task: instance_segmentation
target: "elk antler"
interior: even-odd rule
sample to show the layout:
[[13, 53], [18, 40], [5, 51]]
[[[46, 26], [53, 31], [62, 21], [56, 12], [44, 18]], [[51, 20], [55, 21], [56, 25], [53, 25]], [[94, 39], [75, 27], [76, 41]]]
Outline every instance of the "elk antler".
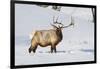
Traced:
[[64, 26], [61, 22], [57, 22], [58, 18], [58, 16], [55, 22], [54, 19], [55, 17], [53, 15], [53, 24], [50, 24], [54, 27], [55, 25], [54, 24], [57, 24], [62, 25], [58, 27], [62, 28], [66, 28], [72, 25], [74, 26], [74, 21], [72, 17], [71, 18], [71, 24], [67, 25], [69, 26]]
[[74, 27], [74, 21], [71, 15], [71, 22], [68, 26], [64, 26], [64, 25], [60, 28], [66, 28], [73, 25]]
[[55, 18], [53, 15], [53, 23], [55, 24], [59, 22], [57, 22], [58, 18], [58, 16], [55, 22], [54, 20]]
[[59, 22], [57, 21], [59, 17], [58, 16], [55, 22], [54, 21], [54, 16], [53, 19], [53, 23], [55, 24], [59, 24], [63, 26], [64, 26], [61, 22], [63, 21]]
[[58, 16], [55, 23], [59, 23], [56, 21], [58, 20]]

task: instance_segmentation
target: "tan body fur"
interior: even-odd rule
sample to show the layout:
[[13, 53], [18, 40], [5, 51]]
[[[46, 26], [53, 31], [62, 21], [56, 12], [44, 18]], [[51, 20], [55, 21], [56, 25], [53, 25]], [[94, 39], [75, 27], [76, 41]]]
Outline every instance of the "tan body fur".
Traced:
[[30, 46], [29, 51], [30, 53], [32, 49], [34, 53], [38, 45], [39, 46], [44, 47], [51, 46], [51, 52], [53, 52], [53, 49], [56, 53], [56, 46], [62, 39], [62, 33], [61, 29], [58, 30], [52, 29], [48, 30], [42, 30], [36, 31], [31, 41], [31, 48]]

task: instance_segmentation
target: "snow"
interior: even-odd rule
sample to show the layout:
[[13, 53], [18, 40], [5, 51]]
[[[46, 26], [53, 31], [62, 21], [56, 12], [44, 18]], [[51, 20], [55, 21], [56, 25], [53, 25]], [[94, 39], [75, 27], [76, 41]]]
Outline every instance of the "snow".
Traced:
[[[87, 51], [86, 51], [84, 50], [80, 50], [83, 48], [79, 48], [77, 45], [75, 49], [72, 45], [72, 47], [67, 46], [65, 47], [61, 46], [57, 47], [57, 53], [50, 53], [50, 47], [43, 48], [39, 47], [38, 48], [36, 52], [37, 53], [33, 53], [29, 54], [28, 49], [30, 47], [26, 46], [16, 46], [15, 49], [16, 47], [15, 54], [16, 54], [15, 61], [16, 65], [28, 65], [33, 64], [33, 65], [37, 64], [41, 64], [54, 63], [60, 63], [69, 62], [73, 62], [88, 61], [93, 61], [94, 59], [93, 51], [88, 51], [89, 50], [94, 50], [92, 49], [87, 49]], [[62, 49], [59, 48], [63, 47], [62, 48]]]
[[[89, 19], [91, 20], [92, 19], [90, 10], [88, 9], [90, 8], [78, 8], [77, 9], [76, 13], [75, 11], [73, 17], [74, 17], [75, 25], [74, 27], [71, 27], [63, 29], [63, 39], [57, 46], [57, 53], [50, 53], [50, 46], [46, 47], [38, 47], [36, 51], [36, 53], [31, 53], [29, 54], [28, 50], [30, 46], [31, 40], [32, 35], [30, 35], [31, 34], [34, 34], [34, 31], [44, 29], [50, 29], [52, 26], [49, 24], [52, 23], [52, 18], [55, 14], [56, 18], [58, 15], [59, 17], [58, 21], [63, 21], [61, 22], [65, 25], [67, 25], [71, 22], [70, 19], [71, 15], [70, 11], [71, 12], [77, 8], [71, 8], [71, 7], [66, 8], [64, 7], [60, 13], [49, 8], [44, 8], [33, 5], [16, 4], [15, 7], [15, 65], [33, 65], [37, 64], [58, 63], [62, 63], [67, 62], [65, 63], [71, 62], [75, 62], [90, 61], [94, 61], [94, 23], [90, 22]], [[29, 38], [29, 34], [30, 36]], [[79, 11], [81, 12], [78, 12]]]

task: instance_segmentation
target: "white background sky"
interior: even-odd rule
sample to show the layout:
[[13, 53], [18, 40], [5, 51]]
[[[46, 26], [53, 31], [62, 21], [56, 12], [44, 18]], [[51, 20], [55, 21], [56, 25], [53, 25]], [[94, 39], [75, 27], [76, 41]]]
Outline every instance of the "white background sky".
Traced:
[[[10, 1], [8, 0], [1, 0], [0, 3], [0, 10], [1, 8], [0, 13], [0, 19], [1, 17], [0, 24], [0, 56], [1, 54], [0, 59], [0, 69], [9, 69], [10, 61]], [[54, 69], [56, 68], [59, 69], [63, 69], [61, 68], [66, 69], [83, 69], [81, 68], [86, 69], [98, 69], [98, 68], [100, 64], [100, 49], [99, 51], [100, 47], [100, 38], [99, 40], [100, 36], [98, 36], [98, 45], [97, 43], [98, 47], [98, 54], [97, 52], [98, 58], [98, 64], [93, 64], [81, 65], [65, 66], [51, 67], [37, 68], [38, 69], [52, 69], [50, 68]], [[99, 32], [100, 26], [99, 28], [100, 23], [99, 25], [100, 21], [100, 18], [99, 20], [100, 16], [100, 12], [99, 14], [100, 10], [100, 1], [98, 0], [47, 0], [51, 2], [69, 3], [82, 4], [93, 4], [98, 6], [98, 12], [97, 10], [98, 14], [98, 17], [97, 15], [98, 19], [97, 18], [98, 26], [98, 35], [100, 35], [100, 30]], [[48, 1], [46, 0], [41, 0], [44, 1]], [[36, 0], [34, 1], [38, 1], [40, 0]]]
[[[89, 22], [91, 23], [92, 19], [91, 9], [89, 8], [83, 8], [69, 7], [65, 6], [67, 7], [62, 7], [60, 12], [55, 11], [51, 9], [39, 7], [35, 5], [31, 5], [27, 4], [28, 5], [24, 4], [16, 4], [15, 7], [15, 32], [16, 36], [20, 35], [19, 36], [23, 35], [22, 36], [30, 34], [34, 29], [34, 31], [38, 29], [40, 30], [41, 29], [50, 29], [52, 26], [49, 24], [53, 22], [53, 16], [56, 16], [55, 20], [57, 17], [58, 16], [59, 16], [58, 21], [59, 22], [61, 22], [61, 20], [64, 25], [68, 25], [69, 24], [71, 20], [71, 17], [72, 15], [75, 23], [75, 26], [74, 31], [75, 29], [75, 28], [80, 27], [76, 25], [78, 25], [78, 22], [82, 28], [83, 27], [80, 31], [82, 30], [81, 34], [84, 30], [84, 32], [90, 32], [90, 30], [86, 30], [87, 28], [88, 27], [82, 25]], [[67, 28], [63, 29], [66, 30], [67, 30]], [[76, 12], [73, 12], [74, 11]]]

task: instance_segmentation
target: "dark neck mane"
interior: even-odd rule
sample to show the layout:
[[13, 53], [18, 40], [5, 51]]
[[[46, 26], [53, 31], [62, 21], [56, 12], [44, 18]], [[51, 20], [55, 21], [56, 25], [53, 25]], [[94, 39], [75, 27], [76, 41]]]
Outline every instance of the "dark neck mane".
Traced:
[[62, 30], [57, 30], [56, 32], [59, 38], [59, 40], [62, 40], [63, 37]]

